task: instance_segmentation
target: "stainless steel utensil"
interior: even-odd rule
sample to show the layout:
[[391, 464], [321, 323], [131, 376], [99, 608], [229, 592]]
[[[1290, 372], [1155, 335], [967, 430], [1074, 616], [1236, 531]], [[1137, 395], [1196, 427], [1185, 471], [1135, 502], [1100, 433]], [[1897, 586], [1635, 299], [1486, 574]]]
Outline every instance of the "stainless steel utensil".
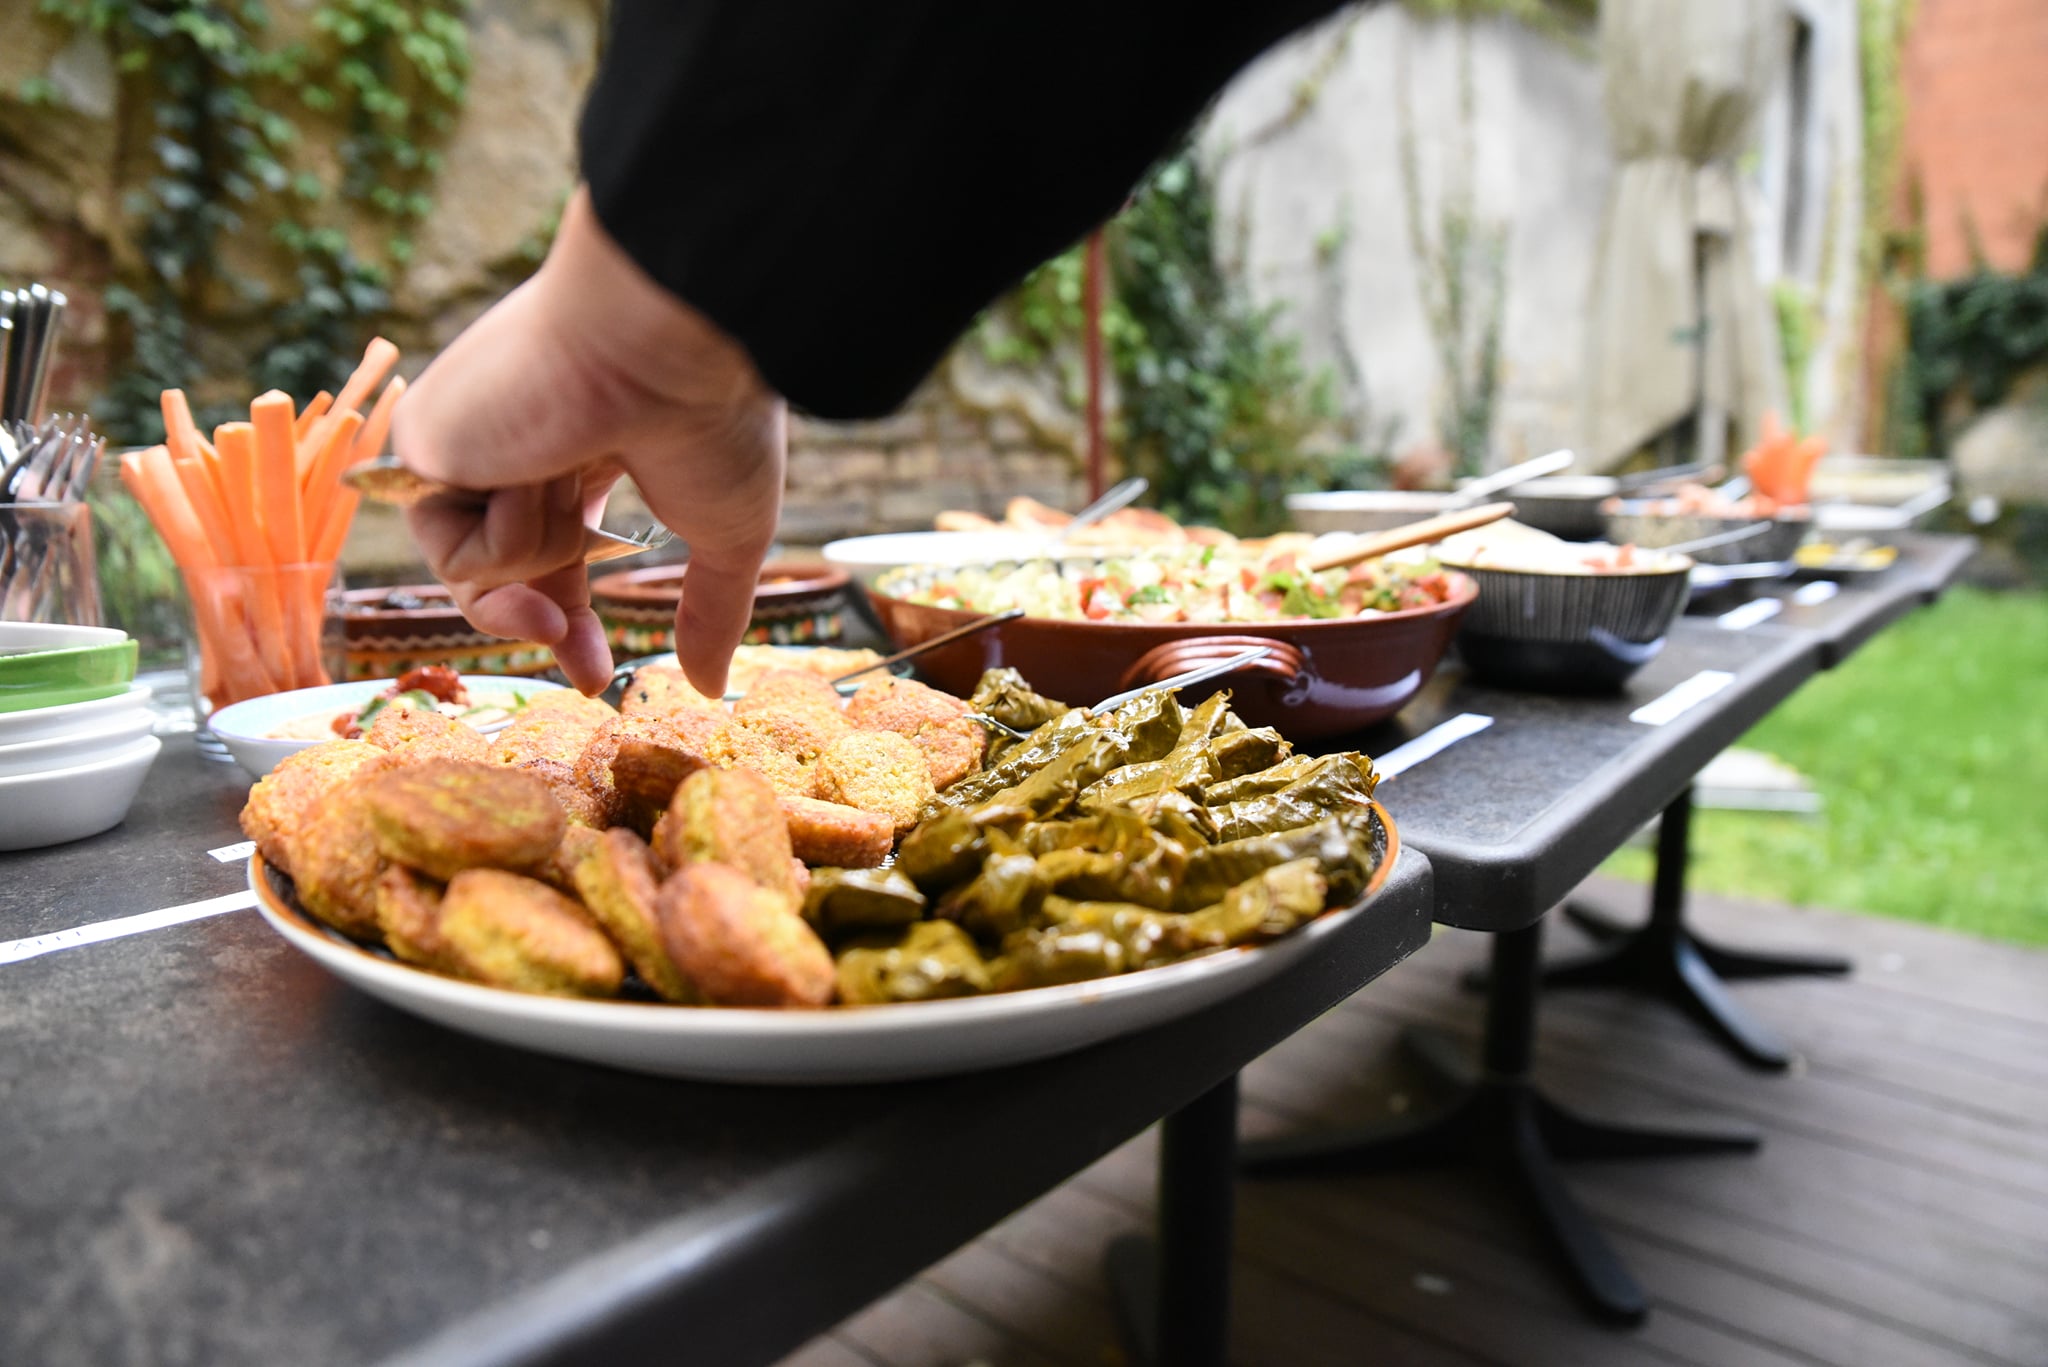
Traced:
[[[397, 507], [410, 507], [430, 499], [443, 499], [456, 504], [481, 505], [487, 497], [486, 492], [462, 489], [416, 474], [388, 454], [349, 468], [342, 473], [342, 481], [374, 501]], [[592, 564], [629, 556], [666, 546], [675, 540], [674, 532], [657, 524], [629, 536], [609, 532], [597, 527], [586, 527], [582, 553], [583, 562]]]
[[1535, 478], [1558, 473], [1568, 468], [1576, 457], [1570, 449], [1560, 449], [1470, 481], [1456, 489], [1447, 507], [1458, 508], [1470, 506], [1495, 493]]
[[989, 615], [885, 657], [875, 662], [833, 677], [827, 681], [835, 685], [873, 671], [888, 668], [915, 658], [931, 650], [991, 628], [1024, 615], [1025, 610], [1020, 607]]
[[1149, 488], [1149, 481], [1143, 477], [1131, 477], [1118, 483], [1074, 515], [1072, 519], [1060, 529], [1054, 544], [1062, 543], [1076, 531], [1101, 520], [1129, 505]]

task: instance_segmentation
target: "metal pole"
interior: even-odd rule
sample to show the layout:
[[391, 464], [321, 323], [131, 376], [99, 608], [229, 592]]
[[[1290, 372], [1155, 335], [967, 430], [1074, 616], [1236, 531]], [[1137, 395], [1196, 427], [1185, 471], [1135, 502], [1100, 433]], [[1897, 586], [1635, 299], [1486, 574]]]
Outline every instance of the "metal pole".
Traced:
[[1100, 498], [1106, 487], [1103, 429], [1103, 387], [1102, 316], [1105, 257], [1103, 231], [1099, 228], [1089, 235], [1084, 256], [1084, 329], [1083, 338], [1086, 378], [1086, 460], [1089, 501]]

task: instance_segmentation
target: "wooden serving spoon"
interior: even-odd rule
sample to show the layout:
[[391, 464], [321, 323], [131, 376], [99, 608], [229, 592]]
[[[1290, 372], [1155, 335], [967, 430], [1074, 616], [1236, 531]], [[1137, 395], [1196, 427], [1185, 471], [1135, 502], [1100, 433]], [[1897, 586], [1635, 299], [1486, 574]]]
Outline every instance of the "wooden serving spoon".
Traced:
[[1500, 502], [1465, 511], [1449, 513], [1363, 537], [1333, 554], [1327, 554], [1308, 564], [1307, 569], [1313, 573], [1352, 566], [1397, 550], [1430, 543], [1510, 517], [1516, 510], [1512, 502]]

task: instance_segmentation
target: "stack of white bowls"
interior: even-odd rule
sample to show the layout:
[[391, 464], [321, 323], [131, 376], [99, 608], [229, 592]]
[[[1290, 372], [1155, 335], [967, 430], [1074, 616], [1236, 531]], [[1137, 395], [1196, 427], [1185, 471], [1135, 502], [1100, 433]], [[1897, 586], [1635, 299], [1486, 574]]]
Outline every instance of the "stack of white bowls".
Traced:
[[26, 850], [78, 839], [105, 831], [122, 821], [162, 743], [153, 736], [149, 687], [134, 682], [136, 646], [124, 633], [107, 628], [0, 622], [0, 851]]

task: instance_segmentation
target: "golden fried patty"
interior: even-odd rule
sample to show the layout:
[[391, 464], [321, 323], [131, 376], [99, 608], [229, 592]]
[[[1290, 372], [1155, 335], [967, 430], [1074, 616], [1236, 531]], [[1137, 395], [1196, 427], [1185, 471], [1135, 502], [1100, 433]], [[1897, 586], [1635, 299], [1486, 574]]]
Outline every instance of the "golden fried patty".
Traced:
[[676, 965], [714, 1003], [739, 1006], [823, 1006], [831, 1000], [835, 976], [832, 957], [820, 939], [789, 902], [754, 883], [746, 874], [720, 864], [700, 863], [681, 870], [661, 886], [658, 905], [664, 940]]
[[777, 794], [764, 778], [748, 770], [703, 770], [691, 776], [679, 786], [660, 830], [664, 843], [657, 852], [676, 870], [698, 863], [716, 862], [741, 871], [758, 885], [780, 895], [794, 907], [801, 899], [789, 870], [793, 852], [789, 831]]
[[[329, 793], [322, 801], [317, 818], [306, 821], [289, 842], [290, 864], [300, 901], [310, 915], [354, 938], [374, 941], [379, 933], [376, 904], [376, 883], [387, 862], [379, 851], [366, 788], [374, 777], [350, 781]], [[393, 771], [383, 771], [375, 777], [389, 777]]]
[[533, 869], [549, 856], [560, 843], [567, 821], [561, 804], [542, 778], [525, 771], [490, 764], [453, 760], [433, 760], [375, 775], [361, 788], [375, 831], [377, 848], [389, 859], [445, 880], [468, 868]]
[[894, 825], [889, 817], [841, 804], [803, 797], [782, 797], [781, 806], [793, 851], [799, 860], [822, 867], [863, 868], [879, 865], [889, 856], [894, 844]]
[[459, 973], [459, 965], [454, 951], [440, 931], [440, 920], [443, 891], [440, 885], [409, 869], [394, 865], [386, 867], [376, 881], [374, 899], [376, 920], [387, 947], [402, 961], [443, 973]]
[[363, 734], [363, 740], [387, 751], [398, 762], [408, 764], [443, 758], [482, 761], [489, 757], [490, 746], [481, 733], [464, 722], [436, 711], [401, 707], [386, 707], [377, 714]]
[[600, 835], [585, 851], [573, 869], [576, 889], [583, 902], [641, 977], [664, 1000], [686, 1004], [702, 1002], [702, 996], [676, 966], [662, 937], [657, 909], [660, 870], [650, 848], [628, 829], [615, 828]]
[[720, 707], [720, 700], [708, 698], [691, 685], [681, 667], [672, 665], [649, 665], [636, 670], [628, 682], [622, 697], [620, 711], [628, 715], [664, 715], [686, 707], [701, 709]]
[[916, 825], [921, 809], [936, 793], [924, 755], [913, 742], [890, 731], [861, 731], [840, 739], [821, 756], [812, 771], [810, 796], [829, 802], [838, 802], [887, 817], [899, 836]]
[[324, 800], [345, 781], [380, 770], [390, 762], [386, 752], [362, 740], [335, 740], [317, 744], [286, 756], [252, 788], [240, 815], [241, 829], [254, 841], [265, 862], [287, 873], [294, 873], [290, 845], [294, 837], [319, 817]]
[[442, 902], [440, 930], [466, 975], [488, 984], [517, 990], [560, 995], [615, 996], [623, 982], [624, 965], [618, 951], [582, 907], [539, 881], [499, 869], [471, 868], [451, 879]]
[[965, 701], [913, 680], [882, 677], [863, 685], [848, 702], [845, 716], [857, 729], [893, 732], [911, 740], [924, 752], [934, 789], [942, 789], [980, 768], [986, 746], [986, 731], [969, 717], [972, 708]]

